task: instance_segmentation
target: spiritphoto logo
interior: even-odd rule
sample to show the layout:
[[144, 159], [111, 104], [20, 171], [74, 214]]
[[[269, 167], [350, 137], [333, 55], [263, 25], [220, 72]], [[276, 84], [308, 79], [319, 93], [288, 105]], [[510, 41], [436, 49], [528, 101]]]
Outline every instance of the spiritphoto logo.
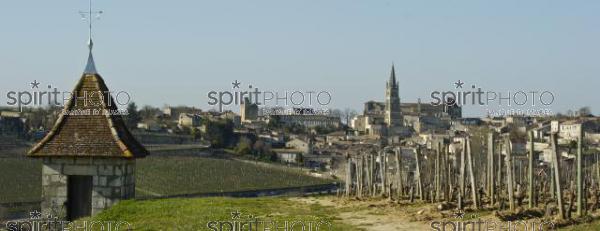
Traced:
[[265, 219], [257, 217], [252, 214], [245, 214], [239, 211], [231, 211], [231, 219], [225, 220], [215, 220], [207, 222], [206, 227], [208, 230], [215, 231], [271, 231], [279, 230], [294, 231], [329, 231], [332, 229], [332, 225], [329, 221], [316, 219], [312, 220], [306, 219], [292, 219], [288, 220], [282, 219], [274, 220], [276, 219]]
[[536, 220], [503, 221], [498, 221], [477, 219], [478, 220], [472, 220], [464, 221], [460, 220], [456, 221], [447, 220], [441, 221], [433, 221], [429, 224], [432, 231], [449, 231], [468, 230], [481, 231], [520, 230], [545, 231], [555, 229], [554, 223], [550, 221]]
[[44, 215], [40, 212], [36, 210], [30, 212], [30, 218], [26, 220], [12, 221], [7, 221], [4, 228], [8, 231], [35, 231], [58, 230], [82, 230], [91, 231], [95, 230], [112, 231], [118, 231], [133, 230], [132, 225], [126, 221], [96, 221], [92, 220], [68, 221], [63, 220], [51, 214]]
[[480, 231], [523, 230], [540, 231], [553, 230], [556, 228], [554, 223], [551, 221], [535, 219], [525, 220], [503, 221], [483, 220], [475, 214], [471, 214], [470, 219], [465, 218], [466, 214], [463, 210], [456, 210], [453, 215], [456, 220], [435, 220], [430, 222], [430, 227], [432, 231], [450, 231], [467, 230]]
[[[105, 101], [108, 107], [114, 104], [118, 106], [126, 106], [131, 101], [131, 97], [129, 93], [125, 91], [120, 91], [116, 92], [110, 91], [82, 91], [78, 92], [72, 91], [61, 91], [50, 84], [44, 86], [36, 80], [30, 83], [28, 83], [31, 89], [18, 91], [8, 91], [6, 94], [7, 99], [5, 103], [9, 106], [15, 106], [19, 108], [19, 111], [23, 111], [23, 107], [34, 106], [63, 106], [70, 100], [74, 100], [76, 104], [79, 102], [83, 102], [84, 107], [91, 106], [100, 106]], [[90, 115], [95, 112], [90, 111]]]
[[260, 111], [260, 115], [266, 116], [271, 115], [320, 115], [324, 116], [331, 115], [331, 110], [328, 108], [294, 108], [274, 107], [261, 107], [259, 111]]
[[469, 105], [487, 107], [487, 114], [493, 116], [520, 115], [549, 115], [553, 114], [549, 107], [555, 102], [555, 95], [552, 91], [536, 89], [531, 90], [520, 89], [504, 91], [500, 91], [484, 90], [474, 84], [469, 87], [464, 85], [466, 83], [459, 80], [453, 84], [455, 89], [448, 91], [432, 91], [430, 95], [432, 100], [431, 104], [435, 106], [443, 105], [454, 106], [465, 106]]
[[251, 84], [247, 84], [247, 88], [243, 88], [242, 83], [236, 80], [230, 84], [232, 84], [231, 90], [221, 91], [211, 91], [207, 93], [209, 106], [218, 106], [220, 112], [222, 112], [224, 108], [233, 105], [238, 106], [242, 104], [247, 97], [251, 104], [256, 104], [260, 106], [288, 106], [301, 107], [326, 106], [330, 104], [332, 100], [332, 96], [327, 90], [287, 90], [281, 91], [265, 90], [261, 90]]

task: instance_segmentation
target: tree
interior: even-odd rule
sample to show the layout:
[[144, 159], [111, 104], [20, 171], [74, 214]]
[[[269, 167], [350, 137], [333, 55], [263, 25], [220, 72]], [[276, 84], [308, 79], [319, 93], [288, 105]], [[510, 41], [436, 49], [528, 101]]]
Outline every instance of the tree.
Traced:
[[136, 106], [135, 102], [130, 102], [127, 106], [127, 113], [128, 113], [125, 117], [125, 121], [126, 125], [129, 129], [133, 129], [137, 128], [137, 124], [141, 121], [141, 117], [139, 111], [138, 113], [137, 104]]
[[270, 130], [276, 129], [281, 127], [279, 121], [280, 123], [279, 117], [277, 116], [270, 116], [267, 126], [267, 128], [272, 129]]
[[337, 130], [335, 127], [331, 126], [317, 126], [313, 128], [315, 130], [317, 134], [328, 134]]
[[257, 140], [254, 144], [253, 147], [253, 151], [254, 149], [255, 153], [261, 154], [264, 153], [265, 146], [266, 146], [265, 142], [261, 140]]
[[156, 115], [157, 115], [160, 113], [160, 109], [152, 107], [152, 106], [147, 105], [143, 107], [139, 112], [140, 117], [144, 120], [151, 120], [155, 119]]
[[343, 116], [345, 117], [340, 119], [344, 120], [346, 125], [349, 125], [352, 118], [358, 114], [355, 110], [349, 108], [345, 108], [343, 112]]
[[580, 108], [578, 111], [578, 115], [584, 117], [593, 116], [591, 112], [591, 110], [589, 106], [587, 106]]
[[235, 151], [237, 154], [244, 155], [251, 154], [252, 150], [252, 141], [246, 137], [241, 137], [235, 149]]
[[190, 135], [194, 138], [192, 139], [197, 140], [201, 138], [201, 133], [199, 129], [195, 127], [194, 127], [190, 129]]
[[222, 148], [230, 146], [234, 142], [232, 142], [234, 123], [230, 120], [218, 121], [206, 120], [205, 124], [206, 128], [206, 132], [204, 135], [205, 140], [209, 141], [212, 147], [217, 148]]

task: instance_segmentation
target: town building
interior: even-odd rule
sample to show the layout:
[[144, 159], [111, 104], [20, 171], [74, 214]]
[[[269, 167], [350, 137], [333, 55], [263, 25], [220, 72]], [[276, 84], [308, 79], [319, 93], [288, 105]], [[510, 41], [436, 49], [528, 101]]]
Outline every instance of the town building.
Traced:
[[320, 127], [328, 127], [339, 128], [341, 125], [340, 118], [336, 116], [316, 114], [280, 114], [276, 115], [270, 115], [267, 122], [274, 121], [277, 123], [288, 126], [294, 125], [298, 125], [309, 128]]
[[197, 114], [181, 113], [180, 115], [179, 113], [178, 126], [181, 128], [187, 127], [188, 128], [195, 127], [199, 127], [201, 124], [202, 120], [201, 116]]
[[286, 143], [286, 148], [290, 149], [294, 149], [299, 151], [302, 153], [307, 154], [311, 154], [313, 150], [313, 142], [308, 139], [295, 138], [287, 142]]
[[240, 106], [240, 110], [241, 122], [243, 123], [256, 121], [258, 119], [259, 109], [257, 104], [249, 102], [251, 101], [246, 96]]
[[26, 127], [26, 119], [22, 116], [20, 112], [10, 111], [0, 111], [0, 134], [5, 135], [21, 135], [25, 133]]
[[384, 102], [373, 101], [369, 101], [364, 104], [363, 114], [353, 117], [349, 124], [358, 135], [365, 135], [375, 137], [387, 137], [388, 142], [397, 142], [399, 137], [408, 137], [415, 133], [444, 131], [450, 128], [452, 119], [462, 118], [462, 109], [458, 106], [454, 104], [444, 104], [440, 105], [424, 104], [419, 99], [417, 103], [401, 103], [399, 96], [399, 85], [395, 73], [393, 64], [389, 79], [386, 83], [386, 96]]

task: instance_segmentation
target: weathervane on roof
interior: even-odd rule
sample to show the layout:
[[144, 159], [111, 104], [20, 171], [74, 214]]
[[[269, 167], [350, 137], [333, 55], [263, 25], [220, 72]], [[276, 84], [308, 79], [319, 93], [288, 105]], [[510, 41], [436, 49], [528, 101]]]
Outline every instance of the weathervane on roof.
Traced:
[[100, 16], [103, 12], [104, 11], [93, 11], [92, 8], [92, 0], [89, 0], [89, 11], [79, 11], [80, 14], [83, 21], [88, 23], [89, 27], [89, 38], [88, 43], [89, 53], [88, 60], [84, 73], [87, 74], [96, 74], [95, 64], [94, 63], [92, 54], [93, 42], [92, 37], [93, 21], [95, 20], [99, 20]]

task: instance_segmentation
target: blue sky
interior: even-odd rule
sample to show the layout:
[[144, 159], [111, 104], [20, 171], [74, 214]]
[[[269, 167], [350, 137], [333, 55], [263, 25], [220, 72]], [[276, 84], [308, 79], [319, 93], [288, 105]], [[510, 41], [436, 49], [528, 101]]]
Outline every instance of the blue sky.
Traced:
[[[165, 105], [192, 105], [209, 109], [207, 92], [231, 89], [231, 83], [235, 80], [267, 90], [326, 90], [332, 93], [332, 106], [338, 108], [350, 107], [360, 111], [366, 100], [383, 100], [385, 86], [391, 63], [395, 63], [402, 101], [431, 101], [430, 92], [453, 90], [457, 80], [491, 91], [500, 92], [523, 90], [550, 91], [556, 96], [551, 109], [558, 112], [589, 105], [598, 114], [600, 107], [594, 96], [600, 84], [600, 13], [600, 1], [307, 1], [147, 1], [135, 0], [121, 1], [95, 0], [95, 6], [106, 12], [95, 26], [94, 51], [97, 68], [112, 90], [127, 90], [138, 104]], [[7, 91], [27, 90], [29, 82], [35, 80], [67, 90], [72, 88], [83, 70], [87, 56], [87, 30], [77, 11], [87, 9], [87, 0], [35, 1], [23, 0], [2, 2], [0, 9], [0, 79], [0, 103], [4, 105]], [[485, 111], [481, 107], [468, 105], [464, 107], [467, 115], [480, 115]]]

